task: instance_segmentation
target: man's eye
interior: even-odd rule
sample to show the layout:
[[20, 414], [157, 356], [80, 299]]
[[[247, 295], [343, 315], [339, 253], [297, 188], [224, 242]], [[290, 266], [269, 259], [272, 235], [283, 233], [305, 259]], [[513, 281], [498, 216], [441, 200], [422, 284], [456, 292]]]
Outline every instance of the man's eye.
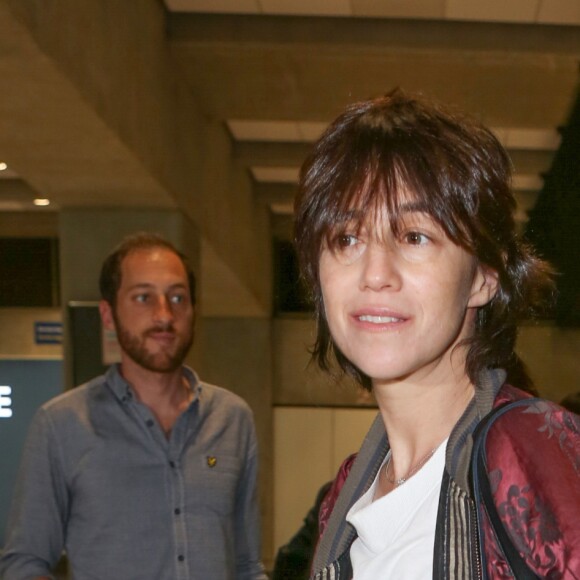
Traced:
[[135, 302], [144, 303], [148, 301], [148, 294], [139, 294], [134, 297]]
[[174, 295], [170, 297], [170, 299], [171, 303], [176, 304], [180, 304], [184, 302], [185, 298], [185, 296], [180, 294], [181, 295]]

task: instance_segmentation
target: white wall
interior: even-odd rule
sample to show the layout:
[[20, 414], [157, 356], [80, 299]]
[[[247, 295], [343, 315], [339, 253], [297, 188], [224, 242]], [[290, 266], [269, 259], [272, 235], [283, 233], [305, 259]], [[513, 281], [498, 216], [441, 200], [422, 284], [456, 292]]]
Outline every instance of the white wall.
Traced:
[[274, 411], [274, 546], [276, 550], [291, 538], [302, 525], [302, 520], [314, 503], [319, 488], [328, 481], [334, 478], [341, 463], [351, 453], [358, 451], [364, 437], [377, 413], [376, 409], [292, 407], [276, 407]]

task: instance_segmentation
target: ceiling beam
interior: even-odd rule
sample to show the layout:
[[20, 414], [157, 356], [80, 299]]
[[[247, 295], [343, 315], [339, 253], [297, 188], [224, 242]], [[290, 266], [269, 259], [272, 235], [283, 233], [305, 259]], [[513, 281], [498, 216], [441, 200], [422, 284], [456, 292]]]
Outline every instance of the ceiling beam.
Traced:
[[574, 56], [580, 52], [580, 40], [577, 27], [571, 26], [510, 23], [468, 22], [440, 20], [369, 18], [348, 18], [288, 16], [169, 13], [167, 17], [167, 33], [170, 41], [181, 44], [222, 46], [251, 44], [265, 48], [301, 46], [347, 47], [351, 49], [363, 47], [409, 49], [435, 51], [440, 50], [486, 52], [520, 52]]

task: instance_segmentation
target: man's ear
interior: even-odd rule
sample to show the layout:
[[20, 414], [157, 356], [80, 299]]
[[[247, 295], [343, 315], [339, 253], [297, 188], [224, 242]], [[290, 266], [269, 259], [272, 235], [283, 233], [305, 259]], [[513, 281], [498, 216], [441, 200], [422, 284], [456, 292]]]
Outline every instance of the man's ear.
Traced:
[[108, 301], [102, 300], [99, 303], [99, 310], [101, 318], [102, 323], [105, 329], [116, 331], [114, 320], [112, 308]]
[[498, 278], [498, 273], [491, 268], [480, 264], [477, 268], [472, 286], [472, 291], [468, 303], [468, 307], [481, 307], [490, 302], [497, 292], [499, 283]]

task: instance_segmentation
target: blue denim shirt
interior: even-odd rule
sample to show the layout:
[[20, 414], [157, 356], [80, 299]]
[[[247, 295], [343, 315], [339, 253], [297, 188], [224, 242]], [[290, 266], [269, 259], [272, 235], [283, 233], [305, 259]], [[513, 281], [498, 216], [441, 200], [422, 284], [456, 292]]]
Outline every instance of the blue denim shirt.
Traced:
[[65, 548], [74, 580], [85, 580], [177, 580], [266, 579], [260, 560], [259, 519], [256, 494], [257, 448], [252, 413], [244, 401], [227, 390], [199, 382], [193, 371], [183, 369], [196, 395], [188, 409], [178, 419], [167, 439], [150, 410], [138, 401], [115, 365], [103, 376], [51, 400], [40, 409], [32, 423], [25, 448], [7, 530], [7, 541], [0, 562], [0, 577], [6, 580], [26, 579], [39, 575], [47, 575]]

